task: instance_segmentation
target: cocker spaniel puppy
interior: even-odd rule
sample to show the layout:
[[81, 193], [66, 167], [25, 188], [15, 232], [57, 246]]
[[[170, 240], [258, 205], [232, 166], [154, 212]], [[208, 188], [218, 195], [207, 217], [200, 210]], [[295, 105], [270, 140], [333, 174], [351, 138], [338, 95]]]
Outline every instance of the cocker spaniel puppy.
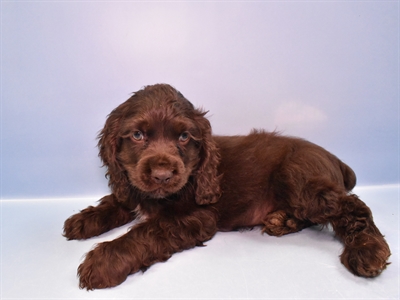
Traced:
[[139, 218], [139, 222], [124, 235], [112, 241], [102, 243], [89, 252], [78, 270], [81, 288], [92, 289], [112, 287], [120, 284], [131, 274], [146, 269], [155, 263], [165, 261], [175, 253], [200, 245], [212, 238], [217, 231], [229, 231], [247, 227], [262, 226], [262, 231], [270, 235], [278, 236], [299, 231], [313, 224], [331, 224], [336, 234], [343, 242], [345, 247], [340, 260], [348, 270], [357, 276], [370, 277], [377, 276], [387, 267], [390, 250], [384, 238], [374, 223], [370, 209], [355, 195], [350, 192], [356, 183], [355, 174], [347, 165], [321, 147], [301, 139], [282, 136], [278, 134], [255, 130], [246, 136], [212, 136], [210, 124], [203, 111], [197, 109], [180, 93], [169, 85], [159, 84], [145, 87], [111, 112], [99, 137], [100, 156], [106, 167], [112, 194], [104, 197], [96, 207], [91, 206], [65, 220], [64, 235], [67, 239], [86, 239], [98, 235]]

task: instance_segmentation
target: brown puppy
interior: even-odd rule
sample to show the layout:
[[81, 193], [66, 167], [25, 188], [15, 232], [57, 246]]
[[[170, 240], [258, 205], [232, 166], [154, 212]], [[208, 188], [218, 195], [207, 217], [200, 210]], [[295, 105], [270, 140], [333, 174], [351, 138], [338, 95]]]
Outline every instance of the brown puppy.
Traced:
[[68, 239], [85, 239], [95, 236], [140, 217], [140, 222], [124, 235], [112, 241], [99, 244], [94, 250], [90, 251], [78, 269], [81, 288], [92, 289], [116, 286], [124, 281], [128, 275], [147, 268], [154, 263], [167, 260], [173, 253], [197, 246], [212, 238], [217, 231], [226, 231], [261, 225], [266, 233], [277, 236], [295, 232], [314, 224], [331, 224], [336, 234], [345, 243], [341, 261], [354, 274], [366, 277], [377, 276], [386, 268], [390, 250], [382, 235], [374, 223], [370, 209], [355, 195], [350, 193], [356, 182], [355, 173], [346, 165], [321, 147], [301, 139], [286, 137], [262, 131], [254, 131], [247, 136], [212, 136], [209, 121], [204, 117], [205, 113], [197, 109], [177, 91], [170, 86], [161, 84], [147, 87], [137, 92], [129, 99], [111, 112], [99, 137], [100, 156], [108, 170], [109, 183], [112, 194], [101, 199], [97, 207], [89, 207], [65, 221], [64, 234]]

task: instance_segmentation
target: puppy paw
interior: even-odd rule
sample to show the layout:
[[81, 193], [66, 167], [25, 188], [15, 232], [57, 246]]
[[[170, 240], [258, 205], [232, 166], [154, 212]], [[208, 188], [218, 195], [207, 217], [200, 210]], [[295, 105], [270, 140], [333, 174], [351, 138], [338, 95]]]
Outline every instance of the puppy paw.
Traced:
[[85, 239], [85, 235], [83, 233], [84, 223], [81, 217], [80, 218], [80, 214], [76, 214], [67, 219], [64, 223], [64, 226], [63, 231], [64, 229], [63, 236], [65, 237], [69, 240], [76, 240]]
[[85, 225], [85, 219], [81, 212], [77, 214], [72, 216], [65, 221], [64, 226], [64, 231], [63, 236], [67, 238], [69, 240], [79, 240], [86, 239], [93, 236], [87, 229], [89, 229]]
[[312, 223], [298, 220], [293, 217], [289, 217], [285, 212], [281, 210], [282, 211], [276, 211], [269, 214], [267, 216], [263, 221], [264, 225], [262, 232], [272, 236], [280, 236], [291, 233], [298, 232], [304, 228], [312, 225]]
[[100, 244], [93, 250], [88, 253], [83, 263], [78, 267], [79, 285], [80, 288], [89, 290], [107, 288], [116, 286], [125, 281], [127, 277], [131, 272], [131, 268], [129, 262], [129, 258], [126, 253], [121, 253], [121, 249], [113, 246], [113, 242], [107, 242]]
[[379, 237], [369, 236], [369, 238], [364, 240], [364, 242], [357, 243], [357, 245], [350, 245], [346, 246], [341, 256], [341, 261], [349, 271], [358, 276], [365, 277], [376, 277], [386, 268], [389, 263], [387, 261], [390, 255], [390, 250], [383, 237]]
[[69, 240], [78, 240], [87, 239], [92, 237], [97, 236], [105, 232], [106, 230], [102, 224], [101, 217], [97, 212], [96, 214], [95, 208], [90, 206], [84, 210], [79, 213], [72, 216], [65, 221], [64, 226], [64, 231], [63, 235]]

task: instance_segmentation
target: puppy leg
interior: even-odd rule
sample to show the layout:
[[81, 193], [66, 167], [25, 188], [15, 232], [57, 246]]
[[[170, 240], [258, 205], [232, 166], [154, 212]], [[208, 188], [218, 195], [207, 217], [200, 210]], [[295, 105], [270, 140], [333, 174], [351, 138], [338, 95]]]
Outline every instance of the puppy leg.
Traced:
[[210, 239], [216, 233], [216, 219], [213, 213], [204, 210], [177, 220], [171, 220], [159, 218], [155, 219], [151, 219], [139, 224], [131, 229], [128, 233], [110, 242], [101, 243], [93, 250], [88, 253], [85, 259], [78, 269], [78, 274], [80, 278], [80, 288], [85, 288], [88, 290], [111, 287], [118, 285], [124, 281], [128, 275], [138, 272], [140, 270], [145, 270], [153, 264], [157, 262], [163, 262], [170, 258], [174, 253], [198, 246], [202, 245], [203, 242]]
[[287, 215], [285, 211], [280, 210], [271, 213], [267, 215], [263, 222], [265, 226], [263, 227], [262, 232], [268, 234], [272, 236], [279, 236], [300, 231], [305, 228], [313, 225], [314, 224], [308, 221], [303, 221]]
[[389, 263], [387, 261], [391, 254], [389, 247], [381, 233], [374, 223], [370, 209], [355, 195], [349, 195], [340, 198], [341, 208], [341, 215], [331, 221], [333, 227], [337, 235], [343, 240], [345, 247], [341, 257], [341, 262], [355, 275], [366, 277], [374, 277], [380, 274], [386, 268]]
[[390, 249], [383, 236], [373, 221], [372, 213], [365, 203], [360, 200], [356, 195], [350, 194], [339, 186], [321, 179], [317, 179], [309, 182], [304, 188], [300, 199], [302, 206], [297, 204], [297, 209], [294, 213], [299, 219], [307, 219], [314, 223], [322, 224], [331, 223], [336, 234], [344, 242], [344, 250], [341, 256], [341, 261], [349, 271], [356, 275], [366, 277], [374, 277], [380, 274], [388, 265], [387, 261], [390, 255]]
[[117, 200], [114, 195], [109, 195], [102, 198], [99, 205], [95, 207], [91, 206], [72, 216], [65, 221], [64, 226], [64, 236], [69, 240], [78, 239], [85, 239], [99, 235], [112, 229], [123, 225], [131, 221], [135, 218], [135, 214], [127, 208], [122, 206]]

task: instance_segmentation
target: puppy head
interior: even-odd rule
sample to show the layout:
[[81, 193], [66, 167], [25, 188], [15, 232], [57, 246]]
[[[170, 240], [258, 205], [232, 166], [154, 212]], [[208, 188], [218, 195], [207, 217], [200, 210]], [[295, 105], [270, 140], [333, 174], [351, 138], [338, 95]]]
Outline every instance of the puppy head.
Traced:
[[220, 193], [217, 172], [217, 166], [219, 162], [219, 155], [215, 144], [211, 136], [211, 129], [209, 121], [204, 117], [205, 113], [197, 109], [176, 90], [169, 85], [160, 84], [148, 86], [137, 92], [129, 99], [114, 110], [109, 116], [104, 127], [99, 136], [100, 157], [108, 168], [109, 184], [113, 192], [120, 201], [125, 201], [136, 189], [150, 198], [165, 198], [180, 191], [188, 184], [193, 184], [196, 191], [194, 198], [198, 204], [205, 204], [217, 202]]

